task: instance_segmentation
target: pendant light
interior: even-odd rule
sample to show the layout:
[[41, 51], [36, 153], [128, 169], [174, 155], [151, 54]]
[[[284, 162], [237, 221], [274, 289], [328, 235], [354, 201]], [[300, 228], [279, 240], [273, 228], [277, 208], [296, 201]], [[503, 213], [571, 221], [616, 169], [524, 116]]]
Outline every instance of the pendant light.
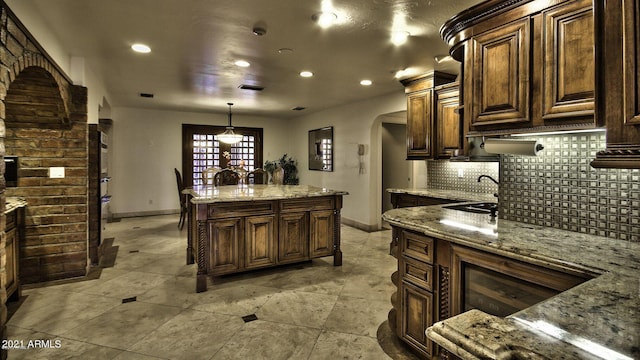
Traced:
[[234, 144], [239, 142], [243, 139], [243, 135], [234, 133], [232, 123], [232, 116], [231, 107], [234, 103], [226, 103], [229, 107], [229, 115], [228, 113], [229, 124], [226, 129], [223, 133], [217, 135], [218, 140], [224, 143], [230, 144]]

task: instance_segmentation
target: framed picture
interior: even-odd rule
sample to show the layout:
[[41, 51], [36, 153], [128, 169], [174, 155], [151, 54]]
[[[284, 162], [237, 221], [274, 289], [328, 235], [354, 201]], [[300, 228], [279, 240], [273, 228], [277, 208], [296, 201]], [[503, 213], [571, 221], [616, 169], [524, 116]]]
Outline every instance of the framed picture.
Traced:
[[309, 133], [309, 155], [308, 160], [309, 166], [309, 170], [328, 171], [333, 171], [333, 126], [310, 130]]

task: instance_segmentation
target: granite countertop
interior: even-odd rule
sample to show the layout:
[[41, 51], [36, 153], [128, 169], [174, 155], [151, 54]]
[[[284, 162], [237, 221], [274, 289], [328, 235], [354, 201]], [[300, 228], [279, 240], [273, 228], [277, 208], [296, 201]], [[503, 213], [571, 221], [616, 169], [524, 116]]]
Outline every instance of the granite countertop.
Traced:
[[307, 185], [245, 185], [232, 185], [215, 187], [211, 185], [203, 186], [198, 186], [184, 190], [183, 192], [192, 196], [191, 202], [195, 204], [236, 201], [246, 201], [275, 200], [297, 198], [326, 196], [337, 195], [348, 195], [348, 192], [343, 191], [339, 191]]
[[6, 197], [5, 200], [6, 204], [4, 213], [6, 214], [18, 208], [27, 206], [27, 202], [23, 198], [17, 197]]
[[476, 201], [479, 202], [496, 202], [497, 200], [493, 194], [481, 193], [467, 192], [455, 190], [447, 190], [423, 188], [411, 189], [389, 188], [386, 192], [393, 193], [408, 194], [413, 195], [450, 200], [462, 202]]
[[476, 214], [448, 209], [444, 205], [395, 209], [385, 212], [382, 217], [391, 224], [421, 232], [425, 234], [477, 249], [557, 270], [589, 274], [594, 278], [547, 300], [504, 318], [495, 317], [477, 310], [472, 310], [435, 324], [427, 330], [428, 337], [448, 350], [464, 359], [640, 359], [640, 244], [498, 219], [493, 225], [486, 214]]

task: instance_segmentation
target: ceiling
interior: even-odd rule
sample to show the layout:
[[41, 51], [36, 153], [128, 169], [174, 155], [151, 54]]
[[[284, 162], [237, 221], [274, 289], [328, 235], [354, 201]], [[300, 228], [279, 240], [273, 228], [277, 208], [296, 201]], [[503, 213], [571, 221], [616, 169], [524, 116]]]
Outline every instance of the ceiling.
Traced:
[[[104, 81], [111, 106], [120, 106], [187, 111], [227, 112], [227, 102], [234, 102], [234, 112], [269, 117], [288, 118], [403, 90], [395, 72], [407, 68], [404, 78], [434, 70], [458, 72], [459, 64], [455, 62], [435, 63], [434, 56], [447, 54], [448, 48], [439, 35], [439, 28], [450, 17], [480, 1], [472, 0], [333, 0], [333, 11], [337, 16], [337, 24], [323, 29], [312, 19], [330, 0], [61, 0], [20, 0], [33, 8], [72, 56], [82, 57], [89, 68]], [[408, 31], [411, 35], [405, 45], [395, 46], [389, 41], [392, 30]], [[145, 43], [153, 50], [148, 54], [137, 54], [129, 48], [134, 43]], [[241, 84], [262, 86], [265, 90], [255, 91], [238, 89]], [[254, 35], [252, 29], [257, 26], [267, 30], [263, 36]], [[245, 68], [233, 65], [239, 58], [252, 64]], [[313, 71], [314, 77], [304, 78], [298, 74], [303, 70]], [[372, 86], [359, 85], [362, 79], [372, 80]], [[153, 98], [142, 98], [139, 93], [153, 93]], [[305, 107], [303, 111], [292, 111], [293, 107]]]

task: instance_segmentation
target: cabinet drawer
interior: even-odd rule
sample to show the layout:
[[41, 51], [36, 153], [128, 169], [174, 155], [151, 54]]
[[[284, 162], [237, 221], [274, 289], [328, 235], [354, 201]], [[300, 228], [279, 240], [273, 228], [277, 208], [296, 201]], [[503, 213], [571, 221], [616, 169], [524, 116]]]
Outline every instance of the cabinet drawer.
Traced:
[[306, 211], [323, 210], [334, 209], [334, 197], [318, 197], [316, 198], [303, 198], [297, 199], [283, 200], [280, 202], [281, 212], [297, 212]]
[[409, 257], [404, 256], [400, 262], [400, 268], [402, 279], [410, 282], [428, 291], [433, 291], [433, 266], [424, 262], [413, 259]]
[[402, 254], [431, 264], [433, 263], [434, 241], [432, 238], [422, 235], [404, 230], [402, 231]]
[[240, 202], [215, 203], [208, 206], [208, 218], [211, 219], [226, 218], [239, 217], [249, 215], [260, 215], [273, 214], [275, 211], [274, 203], [269, 201], [238, 201]]

